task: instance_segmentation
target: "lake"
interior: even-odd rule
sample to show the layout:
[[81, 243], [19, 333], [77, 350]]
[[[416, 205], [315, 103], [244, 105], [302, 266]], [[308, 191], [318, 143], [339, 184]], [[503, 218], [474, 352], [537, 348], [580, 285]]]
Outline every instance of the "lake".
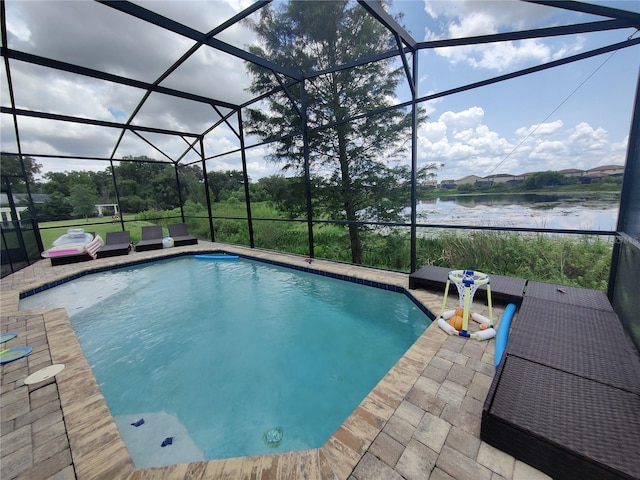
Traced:
[[595, 196], [592, 192], [582, 192], [578, 194], [501, 194], [467, 195], [420, 201], [417, 206], [417, 223], [459, 225], [559, 229], [612, 231], [616, 229], [619, 205], [619, 192], [598, 192]]

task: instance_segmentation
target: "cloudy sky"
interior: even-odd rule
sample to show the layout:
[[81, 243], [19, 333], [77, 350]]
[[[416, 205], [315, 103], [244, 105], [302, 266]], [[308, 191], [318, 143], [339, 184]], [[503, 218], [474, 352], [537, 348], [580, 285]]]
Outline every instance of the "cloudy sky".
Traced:
[[[640, 64], [640, 44], [624, 50], [424, 103], [430, 119], [419, 130], [419, 162], [445, 163], [437, 179], [459, 178], [467, 174], [518, 173], [569, 168], [587, 169], [606, 164], [623, 164]], [[193, 41], [138, 20], [102, 4], [84, 1], [6, 1], [8, 45], [11, 49], [153, 83], [193, 45]], [[574, 55], [640, 35], [631, 28], [609, 32], [423, 51], [419, 52], [419, 97]], [[390, 13], [403, 15], [402, 23], [418, 41], [463, 37], [600, 20], [594, 16], [516, 1], [440, 1], [393, 0]], [[126, 122], [142, 100], [143, 90], [11, 60], [11, 71], [16, 107], [116, 122]], [[188, 148], [185, 138], [126, 133], [119, 142], [120, 130], [23, 117], [19, 124], [23, 153], [99, 157], [141, 155], [166, 160], [152, 145], [156, 145], [175, 160]], [[251, 98], [246, 89], [250, 81], [243, 62], [235, 57], [202, 47], [164, 80], [162, 86], [233, 103], [241, 103]], [[132, 123], [200, 134], [229, 111], [154, 92], [143, 104]], [[198, 31], [209, 32], [252, 3], [247, 0], [135, 2]], [[223, 126], [206, 135], [205, 154], [211, 156], [238, 149], [238, 140], [229, 127]], [[106, 163], [38, 158], [44, 172], [106, 168]], [[215, 38], [239, 49], [256, 41], [252, 33], [241, 23], [221, 32]], [[248, 150], [249, 173], [252, 179], [278, 172], [278, 166], [264, 162], [265, 148]], [[11, 115], [1, 114], [1, 151], [17, 152]], [[240, 156], [236, 153], [210, 159], [206, 168], [213, 170], [240, 169]], [[640, 1], [632, 0], [597, 2], [612, 7], [638, 12]], [[6, 72], [2, 67], [1, 105], [10, 106]], [[406, 84], [396, 92], [399, 102], [410, 98]], [[185, 156], [186, 161], [197, 159], [194, 151]]]

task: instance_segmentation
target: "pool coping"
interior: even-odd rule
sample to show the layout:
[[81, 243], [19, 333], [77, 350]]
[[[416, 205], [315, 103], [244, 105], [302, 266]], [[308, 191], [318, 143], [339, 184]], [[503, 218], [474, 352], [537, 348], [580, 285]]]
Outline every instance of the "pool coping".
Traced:
[[[136, 470], [73, 330], [65, 310], [60, 308], [40, 311], [43, 316], [51, 354], [52, 363], [64, 363], [66, 367], [56, 378], [62, 410], [77, 478], [145, 478], [149, 476], [176, 477], [216, 477], [243, 478], [267, 476], [271, 478], [348, 478], [360, 460], [396, 410], [442, 344], [442, 337], [429, 334], [437, 324], [432, 323], [320, 448], [307, 450], [215, 460]], [[199, 246], [179, 247], [175, 249], [136, 253], [136, 258], [114, 257], [107, 262], [85, 264], [75, 275], [80, 276], [99, 271], [176, 256], [215, 251], [223, 251], [249, 258], [375, 286], [389, 286], [391, 290], [402, 291], [416, 303], [431, 311], [437, 311], [441, 298], [424, 290], [408, 292], [408, 274], [319, 260], [308, 262], [301, 256], [205, 242]], [[16, 311], [20, 295], [56, 283], [62, 283], [74, 274], [62, 274], [60, 278], [28, 285], [14, 292]], [[3, 292], [3, 305], [7, 297]], [[32, 314], [38, 311], [23, 311]]]

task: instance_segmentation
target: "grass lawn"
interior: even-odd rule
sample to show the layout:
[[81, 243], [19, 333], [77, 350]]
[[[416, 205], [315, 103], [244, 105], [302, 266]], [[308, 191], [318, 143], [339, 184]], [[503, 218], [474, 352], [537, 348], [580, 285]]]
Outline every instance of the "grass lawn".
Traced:
[[[39, 222], [39, 226], [44, 248], [50, 248], [54, 240], [66, 233], [69, 228], [82, 228], [87, 232], [93, 232], [101, 237], [105, 241], [107, 232], [121, 231], [122, 229], [120, 222], [112, 222], [110, 217], [91, 217], [87, 221], [81, 220], [68, 221], [70, 220], [46, 222]], [[135, 220], [135, 215], [124, 215], [125, 227], [130, 233], [132, 242], [137, 243], [141, 237], [141, 226], [156, 224], [153, 222], [147, 221]]]

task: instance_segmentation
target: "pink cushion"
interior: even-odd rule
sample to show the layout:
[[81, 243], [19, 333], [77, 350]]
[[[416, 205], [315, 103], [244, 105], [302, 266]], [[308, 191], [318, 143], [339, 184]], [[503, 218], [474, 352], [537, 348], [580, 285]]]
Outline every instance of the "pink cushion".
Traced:
[[97, 253], [97, 252], [104, 244], [103, 240], [102, 239], [99, 235], [96, 235], [94, 239], [90, 242], [87, 244], [85, 248], [87, 253], [94, 259], [96, 259]]
[[46, 252], [48, 257], [66, 256], [71, 255], [81, 254], [84, 250], [84, 246], [78, 246], [76, 247], [54, 248], [50, 249]]

